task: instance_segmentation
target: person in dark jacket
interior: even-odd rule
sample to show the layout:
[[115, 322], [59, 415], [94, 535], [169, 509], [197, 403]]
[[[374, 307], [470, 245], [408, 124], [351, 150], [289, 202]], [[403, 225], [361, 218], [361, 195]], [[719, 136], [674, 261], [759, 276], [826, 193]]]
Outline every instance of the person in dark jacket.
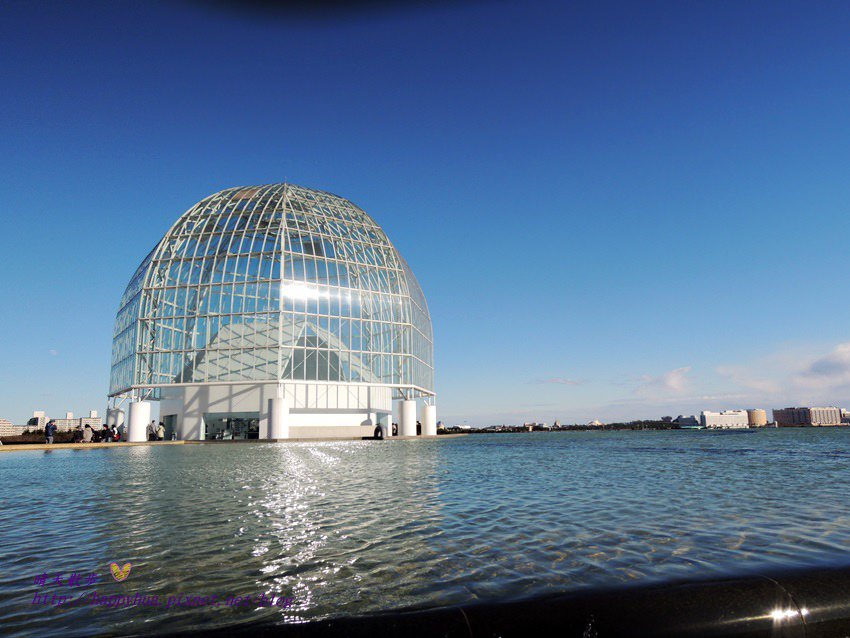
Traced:
[[45, 434], [46, 444], [53, 444], [53, 440], [57, 429], [57, 427], [52, 419], [46, 424], [45, 429]]

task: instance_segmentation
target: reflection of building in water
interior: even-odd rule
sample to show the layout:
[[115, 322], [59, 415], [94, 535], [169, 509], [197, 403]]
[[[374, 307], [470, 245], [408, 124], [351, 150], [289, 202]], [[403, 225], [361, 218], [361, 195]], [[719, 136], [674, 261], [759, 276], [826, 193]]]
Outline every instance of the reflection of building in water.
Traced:
[[412, 271], [374, 220], [351, 202], [331, 194], [287, 184], [228, 189], [207, 197], [183, 215], [141, 263], [122, 297], [115, 325], [108, 421], [122, 420], [124, 403], [130, 402], [130, 439], [144, 438], [144, 427], [150, 420], [150, 399], [158, 400], [168, 439], [172, 431], [185, 439], [323, 437], [372, 435], [379, 423], [387, 437], [394, 401], [398, 402], [400, 435], [415, 435], [419, 419], [423, 434], [436, 435], [436, 408], [434, 404], [432, 326], [425, 299]]

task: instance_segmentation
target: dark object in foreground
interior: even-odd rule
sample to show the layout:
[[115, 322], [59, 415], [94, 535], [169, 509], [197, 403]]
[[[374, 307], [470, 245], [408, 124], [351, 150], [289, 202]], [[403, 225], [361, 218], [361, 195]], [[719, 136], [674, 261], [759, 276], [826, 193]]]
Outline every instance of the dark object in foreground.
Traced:
[[[585, 591], [507, 603], [495, 603], [344, 618], [294, 625], [234, 626], [203, 630], [203, 636], [363, 637], [368, 636], [401, 636], [408, 638], [423, 636], [524, 638], [528, 636], [554, 636], [584, 638], [604, 638], [613, 636], [678, 637], [715, 636], [758, 637], [838, 637], [850, 635], [850, 567], [799, 570], [772, 574], [655, 585], [599, 591]], [[174, 635], [192, 636], [192, 632]]]

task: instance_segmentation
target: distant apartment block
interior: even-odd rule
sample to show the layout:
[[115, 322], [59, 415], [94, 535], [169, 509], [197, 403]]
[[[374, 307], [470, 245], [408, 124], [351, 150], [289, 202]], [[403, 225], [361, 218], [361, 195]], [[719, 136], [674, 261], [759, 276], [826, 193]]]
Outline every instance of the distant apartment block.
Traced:
[[73, 413], [67, 412], [65, 419], [53, 419], [58, 431], [70, 431], [88, 425], [95, 429], [100, 429], [102, 426], [102, 418], [98, 416], [97, 411], [90, 411], [89, 417], [74, 418]]
[[0, 419], [0, 437], [5, 436], [13, 436], [21, 434], [24, 428], [20, 426], [16, 426], [12, 424], [12, 422], [6, 419]]
[[765, 409], [747, 409], [748, 423], [749, 425], [755, 427], [765, 426], [767, 423], [767, 415]]
[[746, 410], [727, 410], [719, 412], [703, 411], [700, 416], [700, 422], [703, 427], [709, 429], [720, 429], [747, 428], [749, 425], [749, 418]]
[[808, 426], [841, 425], [841, 410], [836, 407], [788, 407], [790, 408], [776, 409], [773, 410], [774, 421], [780, 426]]
[[48, 421], [45, 411], [33, 411], [33, 417], [29, 419], [26, 425], [32, 428], [37, 429], [43, 429]]
[[43, 430], [48, 421], [52, 420], [55, 424], [58, 431], [70, 431], [82, 426], [89, 425], [93, 428], [98, 429], [102, 428], [102, 418], [98, 416], [98, 411], [90, 411], [88, 417], [74, 418], [73, 412], [66, 412], [65, 418], [49, 419], [44, 411], [35, 411], [32, 418], [28, 419], [27, 426], [23, 429], [39, 430]]

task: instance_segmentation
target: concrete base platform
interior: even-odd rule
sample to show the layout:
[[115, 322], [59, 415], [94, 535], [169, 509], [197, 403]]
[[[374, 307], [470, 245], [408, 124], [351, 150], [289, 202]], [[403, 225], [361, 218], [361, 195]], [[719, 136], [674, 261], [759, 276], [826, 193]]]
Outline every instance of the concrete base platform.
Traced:
[[[143, 446], [178, 445], [208, 445], [280, 443], [301, 442], [377, 441], [379, 440], [369, 437], [341, 437], [339, 438], [294, 438], [269, 440], [257, 439], [231, 441], [227, 440], [222, 441], [214, 440], [206, 441], [192, 440], [126, 442], [98, 443], [66, 443], [44, 444], [10, 444], [0, 445], [0, 452], [9, 452], [31, 450], [86, 449], [105, 449], [121, 447]], [[468, 436], [464, 433], [454, 433], [437, 436], [397, 436], [384, 439], [381, 442], [387, 442], [407, 440], [437, 440]]]
[[147, 441], [139, 442], [79, 443], [30, 444], [8, 444], [0, 445], [0, 452], [7, 452], [25, 450], [79, 449], [101, 449], [117, 447], [124, 447], [149, 445], [153, 446], [158, 445], [181, 445], [187, 442], [179, 440], [177, 441]]

